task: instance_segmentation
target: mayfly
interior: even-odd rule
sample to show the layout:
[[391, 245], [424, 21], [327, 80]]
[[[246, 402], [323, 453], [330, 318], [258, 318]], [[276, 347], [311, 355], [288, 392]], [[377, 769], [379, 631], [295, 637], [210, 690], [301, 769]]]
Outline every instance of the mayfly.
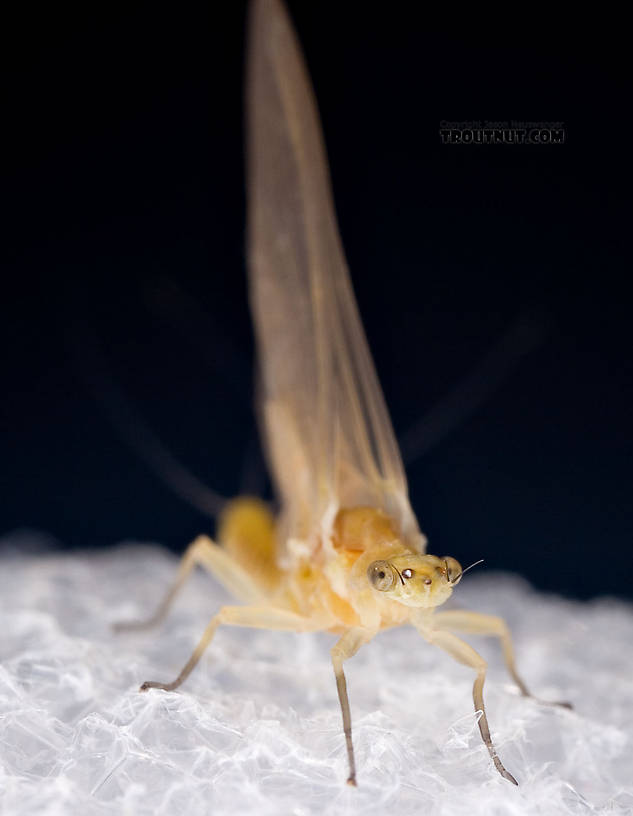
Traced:
[[177, 689], [190, 674], [221, 624], [306, 632], [325, 630], [340, 636], [331, 651], [349, 763], [348, 783], [357, 784], [344, 663], [383, 629], [409, 623], [426, 639], [475, 671], [473, 694], [481, 735], [498, 773], [516, 785], [493, 746], [483, 699], [486, 663], [456, 632], [498, 637], [508, 670], [523, 695], [530, 695], [517, 673], [509, 631], [503, 619], [475, 612], [435, 610], [447, 601], [465, 572], [455, 558], [426, 554], [426, 542], [409, 502], [405, 473], [358, 312], [336, 224], [325, 151], [314, 96], [296, 37], [280, 0], [253, 0], [250, 13], [247, 84], [248, 236], [250, 296], [259, 356], [259, 400], [267, 458], [282, 509], [275, 519], [264, 503], [246, 497], [229, 502], [219, 521], [217, 543], [201, 535], [187, 549], [172, 589], [149, 622], [124, 624], [119, 628], [136, 628], [160, 621], [195, 564], [209, 569], [243, 604], [224, 607], [212, 618], [188, 662], [173, 682], [144, 681], [140, 689]]

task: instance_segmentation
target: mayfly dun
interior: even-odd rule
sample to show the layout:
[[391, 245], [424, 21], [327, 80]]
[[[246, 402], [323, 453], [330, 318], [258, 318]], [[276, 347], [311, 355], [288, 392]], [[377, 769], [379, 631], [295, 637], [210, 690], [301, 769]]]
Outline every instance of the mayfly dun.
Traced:
[[140, 689], [177, 689], [190, 674], [221, 624], [306, 632], [325, 630], [340, 636], [331, 652], [346, 741], [350, 785], [357, 782], [344, 663], [382, 629], [409, 623], [427, 640], [475, 671], [473, 695], [481, 735], [496, 769], [504, 778], [517, 785], [498, 757], [491, 736], [483, 699], [486, 663], [456, 632], [498, 637], [509, 673], [523, 695], [530, 695], [517, 673], [509, 631], [503, 619], [474, 611], [435, 611], [447, 601], [465, 572], [454, 557], [426, 554], [426, 540], [411, 509], [403, 465], [361, 323], [337, 229], [324, 146], [314, 97], [297, 39], [280, 0], [253, 0], [250, 13], [247, 84], [248, 166], [248, 246], [250, 297], [258, 349], [260, 409], [268, 462], [281, 507], [276, 519], [262, 502], [245, 497], [229, 502], [218, 523], [217, 543], [202, 535], [187, 548], [173, 587], [150, 621], [118, 625], [122, 628], [139, 628], [160, 621], [195, 564], [205, 567], [230, 590], [242, 604], [223, 607], [211, 620], [189, 660], [173, 682], [144, 681]]

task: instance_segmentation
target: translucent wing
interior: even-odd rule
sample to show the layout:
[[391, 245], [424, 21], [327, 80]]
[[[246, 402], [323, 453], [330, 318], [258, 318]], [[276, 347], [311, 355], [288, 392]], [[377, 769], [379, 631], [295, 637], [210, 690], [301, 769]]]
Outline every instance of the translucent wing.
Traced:
[[402, 533], [424, 547], [408, 498], [404, 469], [359, 316], [337, 228], [323, 141], [313, 92], [294, 32], [279, 0], [254, 0], [251, 12], [247, 96], [250, 296], [258, 345], [261, 405], [269, 463], [282, 503], [282, 538], [312, 543], [327, 530], [339, 506], [372, 505], [384, 509], [400, 524]]

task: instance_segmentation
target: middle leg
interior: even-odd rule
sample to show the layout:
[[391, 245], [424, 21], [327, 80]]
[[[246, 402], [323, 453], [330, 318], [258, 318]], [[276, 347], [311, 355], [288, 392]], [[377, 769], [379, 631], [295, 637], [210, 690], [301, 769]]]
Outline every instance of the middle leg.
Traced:
[[435, 628], [468, 634], [498, 637], [500, 641], [506, 666], [509, 673], [523, 696], [530, 697], [543, 705], [556, 705], [572, 709], [572, 705], [567, 702], [555, 702], [545, 701], [532, 695], [518, 673], [516, 667], [514, 651], [510, 632], [506, 623], [501, 617], [469, 611], [455, 610], [438, 612], [434, 615], [433, 624]]
[[322, 628], [322, 622], [305, 617], [284, 609], [272, 607], [240, 606], [225, 606], [211, 620], [191, 656], [175, 680], [167, 683], [155, 681], [145, 681], [140, 687], [139, 691], [146, 691], [151, 688], [155, 688], [170, 691], [179, 687], [195, 667], [213, 638], [218, 627], [223, 624], [266, 629], [293, 631], [314, 631]]

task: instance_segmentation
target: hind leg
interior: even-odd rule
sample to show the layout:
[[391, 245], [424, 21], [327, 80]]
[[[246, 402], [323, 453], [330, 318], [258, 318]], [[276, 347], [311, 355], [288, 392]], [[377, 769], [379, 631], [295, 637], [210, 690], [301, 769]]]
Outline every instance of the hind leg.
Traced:
[[189, 546], [182, 557], [176, 579], [152, 616], [147, 619], [138, 621], [124, 621], [113, 624], [114, 631], [127, 631], [147, 629], [160, 623], [165, 617], [177, 595], [195, 566], [202, 566], [218, 579], [226, 588], [240, 600], [246, 602], [255, 602], [263, 600], [261, 591], [247, 572], [223, 549], [206, 536], [199, 536]]

